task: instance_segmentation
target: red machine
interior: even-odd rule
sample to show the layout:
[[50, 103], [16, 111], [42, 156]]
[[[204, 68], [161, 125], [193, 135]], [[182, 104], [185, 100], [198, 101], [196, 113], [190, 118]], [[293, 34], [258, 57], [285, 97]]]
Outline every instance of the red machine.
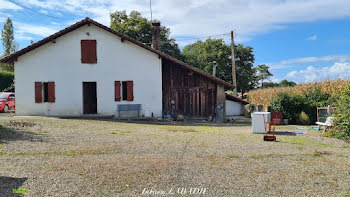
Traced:
[[271, 121], [277, 123], [275, 124], [279, 125], [283, 124], [283, 119], [282, 112], [271, 112]]
[[263, 136], [264, 141], [276, 141], [275, 130], [276, 125], [276, 121], [270, 122], [266, 122], [265, 119], [265, 115], [264, 117], [264, 121], [265, 131], [264, 138]]

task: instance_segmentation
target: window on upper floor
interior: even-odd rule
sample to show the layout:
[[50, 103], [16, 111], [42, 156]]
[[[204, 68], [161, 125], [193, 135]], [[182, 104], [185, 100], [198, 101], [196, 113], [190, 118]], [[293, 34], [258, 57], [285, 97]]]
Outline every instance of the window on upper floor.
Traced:
[[97, 51], [96, 47], [97, 43], [96, 40], [81, 40], [81, 61], [82, 63], [91, 64], [96, 64], [97, 62]]

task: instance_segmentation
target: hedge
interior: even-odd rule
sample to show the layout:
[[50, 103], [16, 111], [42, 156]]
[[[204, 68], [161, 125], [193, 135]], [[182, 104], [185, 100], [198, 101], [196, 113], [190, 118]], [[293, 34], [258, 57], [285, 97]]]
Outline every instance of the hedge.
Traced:
[[14, 73], [0, 70], [0, 91], [4, 91], [4, 90], [9, 88], [13, 83], [14, 79]]

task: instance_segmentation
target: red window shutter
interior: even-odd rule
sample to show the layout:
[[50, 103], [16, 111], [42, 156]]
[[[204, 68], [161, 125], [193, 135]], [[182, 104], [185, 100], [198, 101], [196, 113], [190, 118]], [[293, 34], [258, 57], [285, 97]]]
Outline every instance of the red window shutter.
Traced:
[[48, 82], [48, 102], [53, 103], [55, 103], [55, 82]]
[[121, 85], [120, 81], [115, 81], [115, 101], [121, 101], [121, 91], [120, 88], [121, 90]]
[[42, 103], [42, 83], [40, 82], [35, 82], [35, 103]]
[[88, 54], [88, 50], [87, 52], [88, 46], [88, 42], [85, 40], [81, 40], [81, 62], [84, 63], [88, 63], [88, 58], [87, 60]]
[[133, 85], [134, 87], [133, 81], [127, 81], [127, 101], [132, 101], [134, 100], [133, 91]]
[[96, 47], [97, 43], [96, 40], [81, 40], [81, 62], [84, 63], [97, 63], [97, 51]]

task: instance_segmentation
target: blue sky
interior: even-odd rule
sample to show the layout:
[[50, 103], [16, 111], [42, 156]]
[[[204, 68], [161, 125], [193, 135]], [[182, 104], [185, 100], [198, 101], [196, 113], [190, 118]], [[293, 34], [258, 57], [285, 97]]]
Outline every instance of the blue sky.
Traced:
[[[176, 38], [181, 47], [200, 39], [206, 39], [208, 35], [214, 35], [228, 33], [234, 29], [237, 43], [253, 46], [257, 64], [267, 64], [274, 75], [270, 80], [277, 82], [286, 79], [295, 81], [299, 83], [341, 78], [350, 80], [350, 1], [346, 0], [221, 0], [209, 0], [152, 0], [153, 16], [167, 26], [171, 28], [172, 36]], [[43, 14], [53, 16], [53, 18], [42, 15], [19, 6], [7, 0], [0, 0], [0, 22], [1, 28], [7, 17], [11, 17], [13, 21], [15, 30], [15, 38], [21, 48], [28, 46], [31, 40], [37, 41], [86, 17], [87, 16], [109, 27], [109, 13], [118, 10], [136, 10], [141, 12], [143, 16], [150, 18], [149, 0], [16, 0], [10, 0]], [[212, 38], [223, 38], [229, 45], [229, 35], [223, 35]]]

